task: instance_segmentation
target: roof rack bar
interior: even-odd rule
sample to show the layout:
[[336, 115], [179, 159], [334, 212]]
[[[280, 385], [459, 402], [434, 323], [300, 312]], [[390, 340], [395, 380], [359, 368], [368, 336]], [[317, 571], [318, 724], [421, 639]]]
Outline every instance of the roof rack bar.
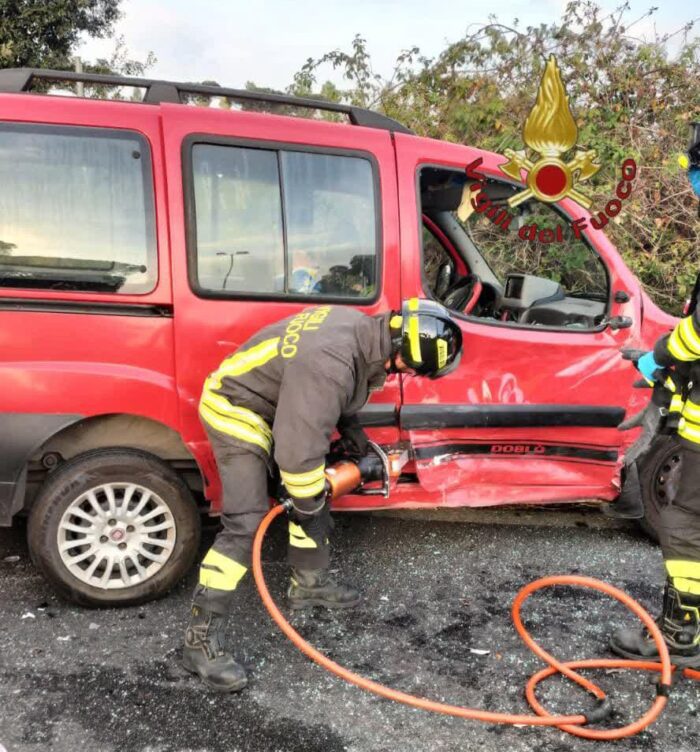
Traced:
[[284, 105], [331, 112], [336, 112], [346, 115], [352, 124], [397, 132], [413, 133], [400, 123], [388, 117], [374, 111], [340, 103], [286, 95], [234, 89], [213, 85], [182, 83], [160, 80], [94, 73], [83, 73], [43, 69], [17, 68], [0, 70], [0, 92], [11, 93], [30, 92], [35, 79], [51, 81], [81, 82], [91, 84], [111, 86], [129, 86], [147, 89], [142, 102], [150, 104], [171, 103], [182, 103], [182, 94], [192, 94], [204, 96], [230, 98], [240, 100]]

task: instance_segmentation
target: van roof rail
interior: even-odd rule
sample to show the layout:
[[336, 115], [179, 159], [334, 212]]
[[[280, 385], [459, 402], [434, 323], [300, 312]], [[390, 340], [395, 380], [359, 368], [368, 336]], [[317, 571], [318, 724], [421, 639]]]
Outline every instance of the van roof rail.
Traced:
[[169, 81], [105, 74], [30, 68], [0, 69], [0, 93], [20, 93], [31, 92], [35, 80], [71, 82], [111, 86], [128, 86], [146, 89], [142, 102], [150, 104], [171, 103], [182, 103], [182, 94], [192, 94], [201, 96], [229, 98], [239, 100], [292, 106], [344, 114], [352, 124], [397, 132], [412, 134], [410, 129], [393, 119], [371, 110], [329, 101], [254, 91], [232, 89], [221, 86]]

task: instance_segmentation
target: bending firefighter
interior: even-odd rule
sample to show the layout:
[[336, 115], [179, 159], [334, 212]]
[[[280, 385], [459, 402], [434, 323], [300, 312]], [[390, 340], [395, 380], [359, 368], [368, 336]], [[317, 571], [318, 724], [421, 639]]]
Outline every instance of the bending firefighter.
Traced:
[[223, 634], [225, 620], [239, 584], [249, 568], [254, 533], [269, 508], [268, 477], [277, 466], [285, 494], [291, 502], [288, 557], [292, 570], [288, 596], [291, 608], [314, 606], [345, 608], [358, 604], [358, 591], [333, 581], [329, 575], [329, 536], [332, 527], [324, 465], [333, 431], [338, 426], [344, 443], [353, 445], [357, 454], [366, 453], [366, 436], [353, 416], [362, 408], [371, 392], [383, 386], [387, 373], [400, 372], [436, 378], [454, 369], [461, 354], [461, 332], [443, 307], [434, 302], [415, 298], [404, 303], [400, 314], [388, 313], [371, 318], [354, 309], [325, 305], [311, 308], [261, 330], [207, 378], [200, 403], [200, 415], [214, 451], [223, 487], [223, 527], [201, 564], [199, 582], [195, 590], [183, 654], [183, 667], [201, 677], [209, 686], [222, 691], [237, 691], [247, 684], [244, 670], [225, 649]]
[[[666, 640], [673, 664], [684, 667], [700, 668], [700, 310], [695, 289], [694, 310], [676, 326], [672, 333], [660, 339], [654, 350], [639, 359], [637, 367], [648, 382], [655, 385], [655, 400], [660, 392], [667, 391], [670, 418], [679, 421], [677, 430], [681, 447], [682, 463], [680, 480], [675, 498], [661, 508], [659, 534], [668, 577], [659, 624]], [[654, 658], [658, 655], [653, 642], [646, 631], [620, 630], [612, 637], [611, 646], [617, 654], [634, 658]], [[700, 196], [700, 124], [693, 124], [693, 139], [684, 167], [689, 168], [689, 178], [694, 189]]]

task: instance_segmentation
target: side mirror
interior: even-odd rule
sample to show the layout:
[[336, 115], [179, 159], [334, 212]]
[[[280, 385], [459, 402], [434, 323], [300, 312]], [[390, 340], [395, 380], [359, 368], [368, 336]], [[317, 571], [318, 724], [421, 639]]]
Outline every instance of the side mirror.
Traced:
[[436, 298], [441, 299], [447, 291], [452, 283], [453, 271], [453, 267], [451, 263], [447, 262], [440, 266], [436, 279], [435, 296]]

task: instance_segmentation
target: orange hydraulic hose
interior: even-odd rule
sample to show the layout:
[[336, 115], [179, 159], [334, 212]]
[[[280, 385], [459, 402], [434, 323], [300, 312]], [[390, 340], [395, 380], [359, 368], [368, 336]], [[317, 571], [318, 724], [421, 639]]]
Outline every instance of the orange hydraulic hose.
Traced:
[[[512, 605], [512, 616], [519, 635], [530, 649], [548, 665], [528, 680], [525, 696], [536, 714], [508, 714], [458, 706], [435, 701], [392, 689], [357, 674], [339, 665], [313, 647], [289, 624], [272, 599], [265, 582], [261, 564], [262, 543], [267, 531], [274, 519], [285, 512], [284, 506], [278, 505], [270, 510], [261, 523], [254, 538], [252, 563], [254, 579], [264, 605], [280, 629], [300, 651], [324, 668], [350, 683], [378, 695], [413, 707], [462, 718], [496, 724], [512, 724], [556, 727], [571, 734], [588, 739], [615, 740], [636, 734], [654, 722], [666, 706], [672, 678], [672, 668], [667, 647], [659, 628], [649, 614], [632, 598], [617, 588], [593, 578], [570, 575], [560, 575], [541, 578], [527, 585], [519, 591]], [[560, 662], [537, 644], [525, 628], [520, 617], [521, 608], [526, 599], [535, 592], [556, 585], [561, 585], [593, 589], [615, 598], [639, 618], [654, 639], [661, 662], [653, 662], [618, 659], [599, 659], [565, 662]], [[583, 726], [606, 714], [594, 711], [572, 715], [551, 715], [535, 697], [536, 686], [543, 680], [556, 674], [562, 674], [589, 692], [602, 704], [607, 696], [597, 685], [577, 673], [575, 669], [602, 669], [631, 669], [657, 672], [661, 674], [657, 695], [647, 712], [636, 721], [623, 727], [611, 729], [594, 729]], [[685, 674], [690, 676], [699, 673], [686, 670]]]

